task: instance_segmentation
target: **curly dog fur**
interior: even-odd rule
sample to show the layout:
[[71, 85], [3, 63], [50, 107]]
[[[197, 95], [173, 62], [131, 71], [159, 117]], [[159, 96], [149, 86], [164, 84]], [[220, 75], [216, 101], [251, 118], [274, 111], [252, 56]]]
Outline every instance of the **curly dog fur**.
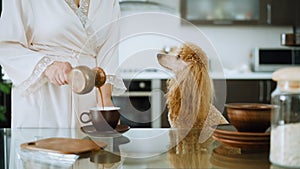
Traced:
[[168, 92], [166, 95], [169, 112], [168, 116], [171, 127], [178, 128], [201, 128], [204, 126], [210, 126], [220, 124], [227, 123], [226, 119], [222, 115], [212, 104], [214, 96], [213, 84], [209, 74], [208, 59], [204, 51], [196, 45], [191, 43], [184, 43], [177, 52], [169, 54], [163, 53], [158, 54], [157, 56], [159, 64], [175, 73], [175, 77], [168, 81]]

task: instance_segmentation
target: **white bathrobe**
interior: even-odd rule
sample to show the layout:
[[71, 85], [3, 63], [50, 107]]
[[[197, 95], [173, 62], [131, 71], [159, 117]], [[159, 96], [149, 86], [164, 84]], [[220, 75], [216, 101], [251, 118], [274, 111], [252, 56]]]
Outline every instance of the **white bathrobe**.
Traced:
[[[0, 24], [0, 63], [11, 80], [13, 84], [12, 95], [12, 127], [70, 128], [82, 126], [79, 122], [78, 117], [82, 112], [96, 106], [96, 90], [84, 95], [77, 95], [72, 92], [69, 86], [56, 86], [50, 83], [43, 73], [47, 66], [51, 64], [55, 61], [63, 61], [70, 62], [73, 67], [80, 65], [86, 65], [92, 68], [96, 66], [102, 67], [107, 74], [114, 75], [118, 66], [118, 52], [119, 30], [118, 19], [120, 15], [119, 5], [117, 0], [81, 0], [79, 9], [75, 4], [73, 0], [3, 0], [3, 9]], [[124, 90], [124, 85], [121, 79], [114, 76], [110, 76], [106, 82], [114, 85], [114, 90]]]

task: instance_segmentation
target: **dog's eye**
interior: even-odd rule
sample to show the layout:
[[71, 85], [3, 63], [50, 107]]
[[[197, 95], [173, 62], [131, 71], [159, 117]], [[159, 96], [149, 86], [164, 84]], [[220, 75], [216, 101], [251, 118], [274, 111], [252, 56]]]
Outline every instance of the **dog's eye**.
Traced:
[[177, 60], [180, 59], [180, 55], [177, 55]]

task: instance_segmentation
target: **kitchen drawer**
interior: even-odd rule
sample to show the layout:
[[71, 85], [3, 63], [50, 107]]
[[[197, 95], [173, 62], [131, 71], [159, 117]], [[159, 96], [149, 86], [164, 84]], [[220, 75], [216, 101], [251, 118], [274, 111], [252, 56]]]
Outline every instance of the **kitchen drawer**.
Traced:
[[[223, 102], [224, 104], [224, 96], [225, 98], [225, 103], [264, 103], [269, 104], [271, 101], [271, 93], [275, 90], [276, 86], [276, 82], [266, 79], [256, 79], [258, 80], [253, 79], [251, 80], [213, 80], [215, 89], [216, 97], [216, 99], [215, 103], [218, 108], [221, 112], [224, 107]], [[224, 115], [227, 119], [227, 113], [225, 109], [224, 110]], [[224, 86], [225, 82], [227, 84]]]
[[214, 80], [215, 89], [217, 98], [218, 97], [220, 97], [221, 91], [225, 88], [227, 93], [222, 93], [226, 95], [226, 103], [242, 102], [249, 103], [270, 103], [271, 101], [271, 94], [274, 90], [276, 86], [276, 82], [275, 82], [271, 80], [264, 80], [260, 79], [254, 80], [256, 79], [252, 79], [250, 80], [226, 80], [226, 87], [222, 88], [221, 88], [220, 84], [221, 82], [224, 86], [224, 80]]
[[276, 86], [276, 82], [275, 82], [271, 80], [227, 80], [227, 92], [226, 103], [235, 102], [245, 102], [252, 103], [250, 102], [261, 103], [270, 103], [271, 101], [271, 94], [274, 90]]

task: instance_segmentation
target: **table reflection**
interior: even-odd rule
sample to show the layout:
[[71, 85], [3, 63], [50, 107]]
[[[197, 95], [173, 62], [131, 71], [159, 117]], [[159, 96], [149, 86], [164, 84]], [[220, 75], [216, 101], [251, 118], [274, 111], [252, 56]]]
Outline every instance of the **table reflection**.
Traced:
[[229, 168], [233, 169], [250, 168], [268, 169], [270, 168], [269, 157], [269, 153], [267, 152], [244, 152], [240, 150], [242, 149], [229, 147], [228, 146], [220, 145], [220, 146], [216, 148], [212, 151], [212, 155], [210, 159], [210, 162], [215, 166], [221, 168]]
[[213, 141], [211, 138], [202, 143], [200, 143], [200, 136], [201, 132], [200, 130], [192, 129], [187, 134], [181, 130], [177, 130], [170, 132], [171, 144], [173, 146], [168, 152], [168, 159], [174, 168], [211, 168], [212, 166], [209, 161], [210, 157], [210, 152], [213, 147], [212, 145]]

